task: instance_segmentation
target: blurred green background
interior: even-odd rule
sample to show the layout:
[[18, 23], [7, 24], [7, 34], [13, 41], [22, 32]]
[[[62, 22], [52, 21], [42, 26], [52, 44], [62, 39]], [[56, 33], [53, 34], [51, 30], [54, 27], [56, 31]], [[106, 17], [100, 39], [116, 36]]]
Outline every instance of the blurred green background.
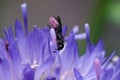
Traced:
[[[3, 27], [7, 27], [10, 26], [14, 27], [14, 23], [16, 19], [19, 19], [23, 25], [23, 21], [20, 6], [22, 3], [26, 2], [28, 6], [28, 18], [29, 30], [31, 27], [32, 29], [35, 24], [40, 27], [46, 25], [50, 16], [57, 16], [57, 15], [61, 16], [63, 24], [68, 25], [69, 32], [71, 27], [72, 28], [75, 25], [79, 25], [80, 27], [80, 32], [84, 32], [84, 25], [85, 23], [89, 23], [91, 31], [91, 41], [96, 44], [99, 39], [103, 39], [105, 46], [106, 51], [108, 54], [108, 55], [113, 51], [115, 50], [118, 55], [120, 54], [120, 13], [120, 0], [0, 0], [0, 36], [3, 36]], [[85, 40], [83, 41], [79, 41], [79, 44], [80, 54], [84, 53], [85, 49]]]

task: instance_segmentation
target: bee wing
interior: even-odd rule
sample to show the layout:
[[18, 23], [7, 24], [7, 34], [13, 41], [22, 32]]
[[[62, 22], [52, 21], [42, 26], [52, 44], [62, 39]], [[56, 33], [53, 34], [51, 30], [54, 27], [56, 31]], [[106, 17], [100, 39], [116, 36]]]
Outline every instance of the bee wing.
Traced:
[[60, 16], [59, 16], [55, 17], [55, 18], [59, 24], [59, 25], [62, 29], [62, 25]]

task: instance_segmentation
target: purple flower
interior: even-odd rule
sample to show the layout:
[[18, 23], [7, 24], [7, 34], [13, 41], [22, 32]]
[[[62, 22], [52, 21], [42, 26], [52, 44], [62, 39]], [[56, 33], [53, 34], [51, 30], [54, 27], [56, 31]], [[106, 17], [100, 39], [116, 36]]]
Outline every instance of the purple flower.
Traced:
[[[114, 63], [110, 62], [115, 53], [114, 51], [108, 58], [105, 57], [106, 51], [104, 50], [103, 41], [101, 40], [95, 45], [90, 42], [90, 32], [89, 25], [85, 23], [85, 33], [78, 33], [78, 27], [76, 26], [73, 28], [67, 37], [65, 35], [67, 30], [67, 26], [63, 26], [62, 33], [63, 31], [62, 35], [64, 36], [64, 47], [61, 51], [56, 50], [56, 47], [57, 43], [55, 43], [53, 39], [56, 37], [55, 30], [51, 29], [47, 26], [41, 29], [35, 25], [33, 30], [29, 31], [28, 32], [27, 18], [26, 5], [25, 3], [21, 5], [24, 21], [24, 30], [21, 24], [18, 20], [16, 20], [15, 25], [15, 35], [14, 35], [11, 27], [7, 28], [9, 29], [4, 28], [5, 36], [5, 37], [0, 39], [0, 76], [1, 80], [119, 80], [120, 76], [120, 60], [119, 60], [115, 62]], [[86, 49], [85, 53], [81, 56], [79, 56], [78, 48], [76, 40], [86, 39]]]

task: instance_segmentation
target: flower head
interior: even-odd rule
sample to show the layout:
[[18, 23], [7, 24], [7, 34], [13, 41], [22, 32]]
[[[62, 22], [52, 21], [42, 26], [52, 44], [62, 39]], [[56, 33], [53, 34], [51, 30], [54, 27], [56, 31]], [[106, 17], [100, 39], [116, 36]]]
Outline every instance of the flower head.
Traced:
[[[54, 29], [55, 28], [51, 28], [51, 29], [47, 26], [41, 29], [35, 25], [33, 30], [29, 31], [28, 32], [27, 18], [26, 5], [25, 3], [21, 5], [21, 6], [24, 22], [24, 30], [21, 24], [18, 20], [16, 20], [15, 25], [15, 35], [14, 35], [11, 27], [7, 28], [9, 29], [4, 28], [5, 36], [5, 37], [0, 39], [0, 76], [1, 80], [119, 80], [120, 76], [120, 63], [119, 59], [114, 63], [110, 66], [111, 60], [115, 53], [114, 51], [107, 59], [105, 56], [106, 53], [104, 49], [103, 43], [102, 39], [95, 45], [90, 42], [90, 31], [89, 26], [86, 22], [85, 27], [85, 32], [79, 34], [78, 31], [78, 26], [74, 27], [71, 31], [67, 37], [65, 35], [67, 30], [67, 26], [62, 26], [62, 35], [64, 38], [64, 46], [62, 50], [59, 50], [55, 47], [59, 44], [56, 41], [56, 33]], [[86, 39], [87, 46], [86, 49], [85, 53], [81, 56], [79, 56], [78, 48], [76, 40]], [[54, 22], [57, 23], [52, 26], [55, 27], [60, 23]], [[52, 20], [57, 21], [53, 18], [52, 16]]]

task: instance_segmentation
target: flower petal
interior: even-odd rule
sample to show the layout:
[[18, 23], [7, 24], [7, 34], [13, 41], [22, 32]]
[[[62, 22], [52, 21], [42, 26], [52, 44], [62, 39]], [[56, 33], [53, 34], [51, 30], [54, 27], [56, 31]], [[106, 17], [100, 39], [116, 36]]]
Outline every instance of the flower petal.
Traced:
[[[65, 49], [64, 49], [62, 54], [61, 55], [62, 64], [63, 68], [63, 72], [65, 69], [65, 71], [70, 69], [71, 67], [75, 66], [75, 65], [78, 60], [78, 52], [76, 42], [74, 37], [72, 33], [70, 34], [72, 35], [69, 35], [68, 39], [66, 43], [67, 43]], [[76, 59], [77, 59], [77, 60], [76, 61]], [[75, 64], [74, 65], [74, 63], [75, 63]]]
[[5, 57], [0, 54], [0, 74], [2, 74], [2, 75], [1, 79], [4, 80], [13, 80], [14, 77], [13, 76], [12, 74], [11, 76], [12, 72], [10, 68], [10, 66], [8, 60], [4, 58]]
[[62, 32], [63, 36], [65, 36], [67, 31], [67, 26], [62, 26]]
[[31, 68], [29, 64], [25, 64], [24, 66], [23, 75], [23, 79], [21, 80], [34, 80], [34, 76], [35, 70]]
[[84, 79], [80, 73], [79, 70], [78, 71], [75, 67], [74, 69], [74, 73], [76, 78], [76, 80], [84, 80]]
[[25, 28], [25, 34], [27, 35], [28, 34], [28, 30], [27, 17], [27, 4], [25, 3], [24, 2], [21, 6], [21, 8], [23, 16]]
[[42, 65], [38, 67], [35, 73], [35, 77], [34, 80], [39, 80], [41, 77], [44, 71], [45, 73], [46, 69], [50, 69], [50, 68], [53, 64], [55, 60], [55, 58], [51, 56], [49, 56], [49, 58], [45, 61], [44, 61]]
[[20, 38], [24, 37], [24, 31], [23, 31], [21, 23], [17, 20], [16, 19], [15, 26], [15, 34], [17, 39], [22, 39]]
[[89, 24], [87, 22], [85, 25], [86, 38], [87, 44], [87, 48], [89, 48], [91, 43], [90, 42], [90, 33]]
[[113, 69], [111, 68], [109, 69], [103, 71], [103, 72], [100, 80], [110, 80], [112, 77], [113, 73]]

